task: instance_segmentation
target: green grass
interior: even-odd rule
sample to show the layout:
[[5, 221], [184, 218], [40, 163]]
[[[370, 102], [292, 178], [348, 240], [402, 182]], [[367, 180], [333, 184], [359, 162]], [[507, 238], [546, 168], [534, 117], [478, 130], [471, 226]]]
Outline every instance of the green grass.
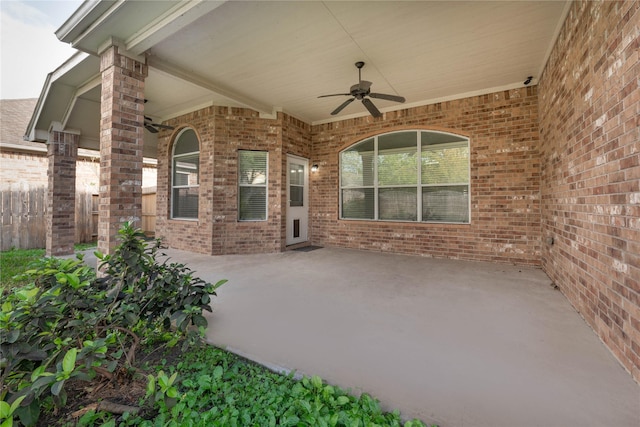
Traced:
[[[32, 262], [45, 256], [45, 249], [10, 249], [12, 250], [0, 252], [0, 291], [8, 290], [14, 287], [19, 287], [27, 284], [29, 280], [22, 280], [16, 279], [13, 277], [26, 271]], [[83, 243], [74, 246], [76, 251], [82, 251], [96, 246], [96, 243]]]
[[27, 284], [28, 280], [20, 280], [14, 279], [14, 276], [23, 273], [32, 262], [43, 257], [45, 254], [45, 249], [12, 249], [8, 251], [0, 252], [0, 285], [2, 289], [9, 289]]

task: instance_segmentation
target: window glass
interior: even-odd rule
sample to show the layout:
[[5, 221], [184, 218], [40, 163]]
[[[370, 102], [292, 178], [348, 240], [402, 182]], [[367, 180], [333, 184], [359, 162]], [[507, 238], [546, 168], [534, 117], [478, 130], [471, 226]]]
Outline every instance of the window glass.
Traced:
[[374, 183], [374, 140], [370, 139], [359, 144], [341, 153], [341, 174], [342, 178], [341, 182], [343, 187], [353, 187], [372, 186]]
[[403, 132], [379, 136], [378, 141], [378, 184], [382, 186], [391, 185], [400, 185], [417, 184], [418, 157], [417, 154], [417, 137], [416, 132]]
[[174, 186], [195, 186], [199, 184], [199, 153], [191, 153], [174, 157], [174, 164], [173, 173], [174, 171], [173, 182]]
[[344, 189], [342, 192], [342, 218], [367, 219], [374, 219], [375, 206], [374, 193], [374, 189]]
[[465, 223], [469, 221], [469, 213], [468, 190], [468, 186], [434, 186], [432, 187], [424, 187], [422, 198], [423, 203], [422, 210], [423, 221], [433, 221], [456, 222]]
[[467, 144], [463, 143], [453, 143], [450, 144], [423, 146], [422, 151], [422, 184], [469, 183], [469, 148]]
[[411, 188], [379, 188], [379, 219], [384, 220], [417, 221], [417, 192], [415, 187]]
[[179, 142], [175, 146], [174, 151], [174, 155], [178, 155], [196, 152], [199, 152], [199, 142], [196, 134], [194, 130], [190, 129], [186, 129], [178, 136]]
[[199, 143], [195, 131], [191, 129], [186, 129], [177, 136], [173, 149], [172, 164], [172, 186], [171, 217], [178, 219], [198, 219], [199, 192], [199, 160], [200, 162]]
[[416, 131], [403, 131], [379, 135], [356, 144], [340, 153], [341, 218], [395, 221], [454, 222], [468, 223], [470, 219], [469, 207], [470, 153], [468, 138], [440, 132]]
[[267, 184], [268, 180], [267, 173], [268, 157], [267, 152], [259, 151], [246, 151], [242, 150], [238, 152], [239, 193], [238, 216], [239, 221], [254, 221], [267, 219]]

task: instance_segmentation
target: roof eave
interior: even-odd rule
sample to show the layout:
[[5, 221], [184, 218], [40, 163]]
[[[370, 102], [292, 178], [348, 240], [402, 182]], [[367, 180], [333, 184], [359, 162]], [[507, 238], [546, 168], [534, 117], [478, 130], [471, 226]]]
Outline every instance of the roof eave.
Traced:
[[77, 65], [90, 55], [86, 53], [82, 52], [76, 52], [53, 72], [47, 74], [44, 84], [35, 106], [34, 111], [27, 126], [26, 132], [23, 139], [27, 141], [38, 142], [44, 142], [47, 140], [42, 138], [42, 132], [39, 132], [36, 126], [42, 113], [48, 95], [52, 86], [59, 78]]

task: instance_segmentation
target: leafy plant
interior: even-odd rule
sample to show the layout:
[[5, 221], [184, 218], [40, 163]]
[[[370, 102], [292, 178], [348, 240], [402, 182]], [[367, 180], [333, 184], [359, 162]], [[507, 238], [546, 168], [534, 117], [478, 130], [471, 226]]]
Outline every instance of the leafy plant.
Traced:
[[178, 391], [175, 385], [178, 373], [176, 371], [170, 376], [164, 373], [161, 369], [156, 376], [149, 374], [148, 378], [146, 398], [151, 398], [153, 403], [156, 404], [161, 403], [160, 407], [171, 408], [177, 403], [176, 399], [178, 396]]
[[156, 260], [161, 245], [158, 240], [151, 248], [144, 239], [144, 235], [129, 224], [125, 224], [120, 231], [121, 243], [112, 255], [96, 254], [102, 260], [101, 267], [106, 275], [97, 279], [94, 270], [83, 264], [81, 255], [74, 259], [45, 258], [22, 276], [32, 283], [10, 293], [1, 307], [0, 320], [0, 389], [6, 390], [6, 403], [25, 425], [34, 425], [45, 400], [64, 407], [66, 400], [65, 384], [72, 379], [91, 381], [95, 378], [111, 378], [124, 370], [133, 369], [135, 350], [140, 341], [139, 336], [151, 336], [158, 330], [168, 331], [174, 343], [185, 337], [185, 346], [200, 341], [207, 323], [201, 311], [210, 309], [210, 297], [224, 281], [213, 285], [195, 277], [185, 265]]
[[[424, 427], [423, 422], [416, 420], [402, 422], [398, 411], [383, 413], [377, 400], [367, 394], [356, 397], [337, 387], [325, 383], [317, 376], [295, 380], [291, 374], [287, 376], [269, 371], [263, 367], [216, 348], [208, 348], [186, 352], [176, 367], [176, 371], [170, 377], [161, 370], [156, 376], [149, 376], [147, 395], [154, 397], [158, 414], [152, 419], [136, 416], [127, 418], [126, 425], [153, 426], [157, 425], [232, 426], [364, 426]], [[163, 404], [170, 394], [176, 403], [169, 405]]]

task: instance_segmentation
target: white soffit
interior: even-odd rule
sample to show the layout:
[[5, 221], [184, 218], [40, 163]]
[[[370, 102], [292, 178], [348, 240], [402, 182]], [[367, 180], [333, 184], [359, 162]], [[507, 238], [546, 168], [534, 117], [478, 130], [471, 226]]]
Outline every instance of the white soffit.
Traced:
[[[317, 99], [319, 95], [346, 92], [357, 80], [356, 60], [366, 61], [362, 78], [373, 82], [372, 91], [400, 95], [407, 98], [407, 104], [419, 105], [464, 94], [521, 86], [526, 77], [540, 73], [566, 9], [566, 2], [515, 1], [485, 2], [256, 2], [227, 2], [149, 49], [150, 57], [184, 70], [189, 70], [205, 80], [230, 90], [225, 94], [288, 112], [310, 123], [318, 123], [332, 119], [329, 113], [346, 98], [337, 97]], [[363, 106], [356, 102], [347, 107], [336, 119], [358, 112], [366, 113]], [[391, 101], [374, 100], [382, 111], [404, 107]]]
[[[348, 97], [316, 98], [320, 95], [347, 92], [357, 82], [356, 61], [365, 61], [362, 78], [374, 82], [371, 91], [405, 96], [405, 105], [375, 98], [374, 103], [382, 112], [522, 86], [527, 76], [539, 77], [570, 3], [565, 1], [410, 1], [406, 2], [384, 1], [229, 1], [119, 1], [86, 2], [57, 32], [58, 36], [82, 50], [94, 53], [109, 39], [119, 40], [130, 53], [148, 56], [149, 75], [145, 83], [145, 113], [157, 120], [165, 120], [207, 105], [244, 106], [263, 112], [284, 111], [314, 125], [368, 114], [360, 102], [353, 102], [336, 117], [328, 114]], [[79, 97], [83, 89], [90, 93], [94, 83], [83, 71], [77, 79], [67, 76], [64, 84], [71, 84]]]

